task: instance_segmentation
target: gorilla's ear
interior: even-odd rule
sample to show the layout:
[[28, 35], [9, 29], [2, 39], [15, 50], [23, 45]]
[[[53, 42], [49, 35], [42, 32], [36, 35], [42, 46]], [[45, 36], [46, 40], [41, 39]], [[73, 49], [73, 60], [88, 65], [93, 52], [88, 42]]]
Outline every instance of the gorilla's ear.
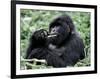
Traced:
[[68, 27], [67, 32], [71, 32], [71, 30], [69, 26], [66, 27]]
[[73, 30], [69, 27], [71, 26], [66, 26], [68, 27], [67, 30], [68, 33], [75, 34], [76, 31], [74, 27]]

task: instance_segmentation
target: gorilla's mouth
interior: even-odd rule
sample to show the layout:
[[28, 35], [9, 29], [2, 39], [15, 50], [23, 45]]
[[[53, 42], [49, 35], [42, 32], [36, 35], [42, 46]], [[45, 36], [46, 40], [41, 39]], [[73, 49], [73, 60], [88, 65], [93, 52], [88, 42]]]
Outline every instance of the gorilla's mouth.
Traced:
[[60, 43], [61, 39], [59, 38], [61, 38], [61, 34], [57, 33], [53, 33], [48, 35], [49, 40], [51, 43], [56, 45], [56, 44]]

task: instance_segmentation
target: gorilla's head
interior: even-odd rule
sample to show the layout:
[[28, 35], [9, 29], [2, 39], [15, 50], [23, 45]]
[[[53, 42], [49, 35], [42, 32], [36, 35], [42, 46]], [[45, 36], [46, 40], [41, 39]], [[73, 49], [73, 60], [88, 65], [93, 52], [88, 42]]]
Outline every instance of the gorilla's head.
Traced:
[[50, 42], [53, 44], [58, 46], [58, 45], [62, 44], [63, 41], [68, 39], [73, 31], [74, 31], [74, 25], [71, 18], [67, 15], [64, 15], [56, 18], [50, 23], [49, 28], [49, 34], [53, 35], [53, 34], [57, 36], [55, 36], [50, 38]]

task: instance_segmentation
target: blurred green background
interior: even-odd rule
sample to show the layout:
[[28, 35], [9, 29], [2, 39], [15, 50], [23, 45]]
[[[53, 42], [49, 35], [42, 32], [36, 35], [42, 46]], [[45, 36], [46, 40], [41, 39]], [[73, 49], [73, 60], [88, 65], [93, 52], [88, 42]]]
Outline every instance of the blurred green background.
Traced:
[[[78, 62], [75, 66], [79, 66], [77, 67], [84, 66], [89, 66], [91, 65], [90, 58], [90, 18], [91, 14], [89, 12], [85, 12], [71, 11], [56, 11], [40, 10], [25, 9], [21, 9], [20, 12], [20, 23], [21, 21], [20, 27], [21, 31], [20, 29], [21, 33], [20, 32], [21, 36], [21, 57], [24, 58], [25, 56], [26, 51], [28, 46], [29, 40], [30, 37], [32, 33], [38, 29], [42, 29], [40, 28], [48, 30], [49, 23], [56, 17], [58, 16], [67, 14], [68, 15], [72, 18], [73, 22], [75, 25], [77, 30], [80, 34], [80, 35], [84, 42], [85, 46], [85, 51], [86, 55], [85, 59], [82, 60]], [[44, 65], [39, 65], [41, 66], [34, 65], [36, 66], [32, 67], [32, 69], [43, 68], [48, 68], [48, 67]], [[21, 69], [25, 69], [25, 62], [21, 61]]]

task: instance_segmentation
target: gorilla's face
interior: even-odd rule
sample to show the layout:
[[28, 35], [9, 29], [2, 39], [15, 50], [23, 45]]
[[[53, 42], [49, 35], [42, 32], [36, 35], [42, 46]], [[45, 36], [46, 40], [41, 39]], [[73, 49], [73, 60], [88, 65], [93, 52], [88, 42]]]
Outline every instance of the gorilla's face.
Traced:
[[66, 23], [68, 22], [66, 22], [60, 18], [55, 19], [50, 25], [49, 32], [49, 34], [53, 35], [51, 34], [57, 35], [55, 36], [50, 38], [50, 42], [55, 45], [59, 45], [69, 36], [70, 30], [69, 25]]

